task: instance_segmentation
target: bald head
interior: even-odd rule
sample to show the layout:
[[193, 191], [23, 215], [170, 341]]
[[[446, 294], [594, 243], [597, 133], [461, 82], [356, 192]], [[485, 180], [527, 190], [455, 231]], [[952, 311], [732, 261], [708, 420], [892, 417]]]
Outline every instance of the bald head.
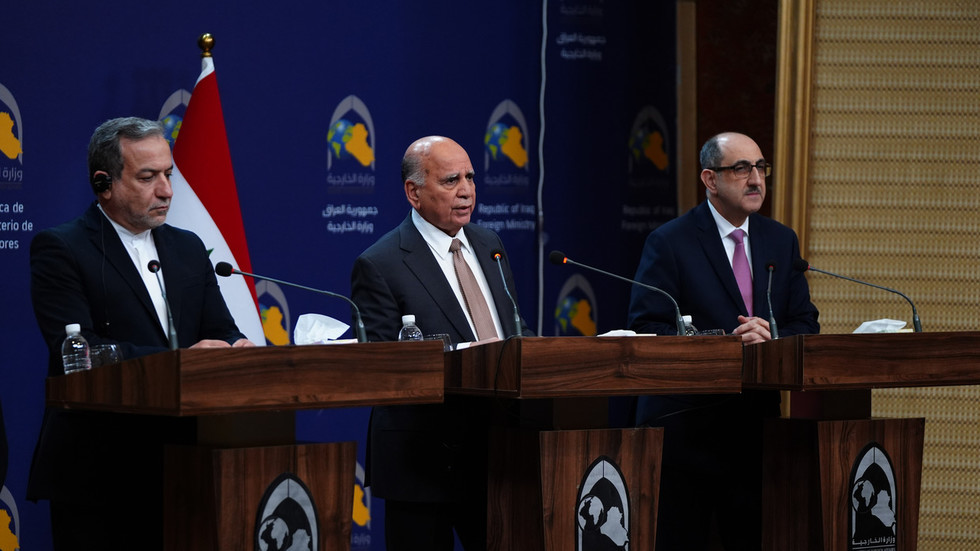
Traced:
[[474, 171], [468, 155], [460, 145], [451, 139], [440, 136], [428, 136], [417, 140], [408, 147], [402, 162], [402, 177], [408, 201], [423, 218], [448, 234], [455, 236], [459, 229], [469, 222], [475, 203], [475, 192]]
[[423, 161], [431, 155], [434, 149], [451, 145], [462, 150], [461, 146], [451, 139], [443, 136], [428, 136], [415, 140], [407, 149], [402, 160], [401, 173], [401, 177], [403, 182], [411, 179], [419, 185], [424, 185], [425, 181], [425, 174], [423, 168]]

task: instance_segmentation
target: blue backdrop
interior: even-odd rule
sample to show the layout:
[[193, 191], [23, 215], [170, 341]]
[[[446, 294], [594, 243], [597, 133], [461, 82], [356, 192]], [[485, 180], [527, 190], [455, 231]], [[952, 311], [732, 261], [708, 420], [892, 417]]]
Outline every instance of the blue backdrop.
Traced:
[[[476, 222], [497, 229], [509, 249], [522, 315], [544, 335], [592, 334], [624, 326], [629, 288], [625, 283], [546, 262], [549, 250], [560, 249], [573, 259], [632, 277], [646, 233], [675, 214], [675, 4], [672, 0], [611, 2], [596, 0], [475, 2], [197, 2], [185, 0], [153, 5], [120, 1], [43, 3], [20, 0], [4, 5], [0, 52], [0, 270], [4, 288], [0, 329], [0, 391], [10, 444], [10, 468], [0, 502], [23, 549], [50, 550], [47, 504], [24, 500], [28, 470], [43, 410], [46, 351], [34, 321], [29, 298], [28, 248], [34, 232], [78, 216], [93, 198], [86, 176], [86, 145], [93, 129], [107, 118], [130, 115], [158, 118], [168, 97], [181, 90], [191, 91], [200, 70], [198, 36], [205, 31], [215, 35], [214, 58], [253, 272], [347, 294], [352, 259], [408, 214], [398, 173], [401, 155], [412, 140], [431, 133], [454, 137], [471, 155], [478, 181]], [[367, 408], [301, 412], [297, 419], [297, 439], [326, 441], [365, 439]], [[346, 303], [294, 289], [262, 286], [259, 300], [285, 311], [284, 328], [291, 334], [298, 315], [314, 311], [348, 321]], [[334, 154], [327, 137], [338, 117], [366, 127], [374, 163]], [[367, 499], [371, 522], [354, 526], [352, 549], [383, 549], [383, 501]]]

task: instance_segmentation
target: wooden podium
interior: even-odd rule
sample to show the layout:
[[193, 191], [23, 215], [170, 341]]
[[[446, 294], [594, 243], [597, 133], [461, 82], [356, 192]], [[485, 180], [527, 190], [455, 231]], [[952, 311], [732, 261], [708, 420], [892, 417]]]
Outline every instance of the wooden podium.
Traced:
[[739, 337], [523, 337], [490, 343], [450, 353], [447, 363], [446, 392], [538, 403], [532, 410], [538, 420], [548, 418], [554, 431], [519, 426], [494, 430], [489, 465], [488, 550], [571, 551], [604, 544], [629, 542], [629, 550], [654, 551], [663, 432], [661, 428], [604, 429], [607, 397], [649, 394], [712, 393], [739, 392], [741, 387], [742, 345]]
[[187, 349], [165, 352], [87, 371], [46, 379], [47, 405], [53, 407], [101, 410], [118, 413], [197, 417], [198, 446], [168, 446], [165, 459], [165, 549], [170, 550], [225, 550], [258, 549], [258, 538], [275, 538], [287, 524], [291, 530], [297, 526], [322, 549], [349, 549], [356, 462], [356, 442], [295, 444], [294, 410], [390, 404], [441, 403], [444, 393], [445, 357], [441, 342], [425, 341], [222, 349]]
[[766, 428], [763, 533], [764, 549], [846, 550], [851, 549], [916, 550], [924, 425], [924, 419], [871, 419], [870, 389], [877, 388], [980, 384], [980, 332], [952, 332], [948, 333], [923, 333], [800, 335], [745, 347], [744, 387], [792, 390], [792, 418], [773, 420]]

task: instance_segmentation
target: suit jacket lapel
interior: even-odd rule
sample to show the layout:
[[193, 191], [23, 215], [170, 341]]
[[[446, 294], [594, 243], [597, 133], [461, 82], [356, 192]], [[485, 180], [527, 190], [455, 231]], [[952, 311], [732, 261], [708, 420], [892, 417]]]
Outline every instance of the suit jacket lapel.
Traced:
[[[503, 330], [507, 334], [513, 317], [513, 307], [504, 289], [500, 274], [500, 270], [491, 255], [493, 244], [483, 239], [484, 236], [471, 231], [467, 237], [473, 247], [475, 253], [488, 284], [494, 305]], [[506, 336], [501, 334], [501, 338]], [[515, 330], [520, 331], [519, 327]]]
[[153, 230], [154, 240], [161, 265], [166, 293], [166, 300], [170, 307], [175, 327], [181, 327], [181, 298], [182, 286], [180, 282], [186, 280], [183, 273], [185, 266], [178, 258], [179, 252], [175, 251], [175, 245], [172, 238], [172, 234], [164, 225]]
[[739, 311], [747, 316], [747, 309], [744, 304], [736, 279], [723, 244], [719, 235], [718, 230], [706, 201], [698, 207], [697, 216], [697, 222], [699, 230], [698, 237], [702, 249], [718, 279]]
[[750, 232], [748, 236], [752, 255], [753, 289], [754, 312], [756, 316], [767, 317], [769, 310], [766, 294], [769, 275], [767, 264], [771, 259], [770, 248], [766, 233], [762, 229], [762, 224], [758, 221], [760, 216], [752, 215], [752, 221], [750, 225]]
[[420, 282], [449, 321], [460, 334], [468, 337], [469, 341], [475, 341], [476, 337], [473, 333], [462, 309], [442, 270], [437, 263], [424, 239], [414, 225], [410, 214], [399, 227], [400, 246], [405, 253], [403, 260], [407, 267]]
[[[143, 307], [146, 314], [156, 320], [156, 312], [146, 287], [129, 254], [111, 223], [104, 216], [95, 204], [86, 213], [86, 223], [88, 227], [92, 244], [104, 257], [108, 266], [115, 270]], [[123, 292], [123, 289], [112, 289], [107, 292]]]

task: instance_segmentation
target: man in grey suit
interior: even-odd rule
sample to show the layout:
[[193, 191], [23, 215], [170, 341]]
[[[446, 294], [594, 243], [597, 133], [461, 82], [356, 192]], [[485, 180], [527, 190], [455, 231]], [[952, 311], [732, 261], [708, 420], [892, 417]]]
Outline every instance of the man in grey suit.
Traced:
[[[169, 180], [174, 165], [161, 123], [132, 117], [108, 120], [96, 129], [89, 143], [89, 180], [97, 199], [79, 218], [37, 234], [31, 242], [31, 297], [38, 324], [49, 350], [48, 376], [65, 376], [60, 351], [66, 324], [78, 323], [90, 345], [116, 343], [125, 359], [170, 349], [166, 304], [155, 274], [148, 273], [148, 260], [158, 260], [179, 347], [234, 347], [253, 346], [239, 331], [221, 295], [205, 245], [195, 234], [165, 224], [173, 191]], [[193, 443], [194, 420], [97, 412], [47, 409], [31, 468], [27, 499], [50, 499], [54, 549], [160, 549], [162, 545], [163, 450], [166, 443]]]
[[[396, 341], [403, 314], [414, 314], [423, 334], [448, 334], [453, 343], [477, 341], [478, 322], [466, 307], [450, 250], [455, 239], [461, 241], [461, 251], [487, 302], [497, 338], [531, 334], [523, 320], [517, 325], [492, 253], [505, 250], [496, 233], [469, 222], [476, 205], [474, 169], [465, 150], [450, 138], [432, 136], [416, 140], [407, 150], [402, 163], [403, 188], [412, 211], [399, 226], [381, 238], [356, 259], [352, 273], [352, 297], [361, 309], [369, 341]], [[385, 527], [387, 550], [452, 550], [454, 528], [466, 550], [486, 549], [487, 445], [490, 403], [476, 398], [448, 396], [443, 404], [412, 406], [377, 407], [372, 411], [368, 448], [368, 481], [375, 495], [385, 499]], [[501, 261], [508, 290], [515, 288], [506, 254]]]

